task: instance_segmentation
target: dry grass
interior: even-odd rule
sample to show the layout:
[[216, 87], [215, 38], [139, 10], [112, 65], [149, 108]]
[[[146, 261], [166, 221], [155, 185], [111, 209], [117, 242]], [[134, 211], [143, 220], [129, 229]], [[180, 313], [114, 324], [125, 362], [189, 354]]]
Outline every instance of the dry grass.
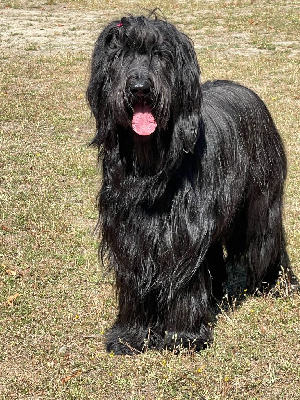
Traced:
[[[100, 7], [96, 1], [74, 0], [65, 5], [55, 1], [7, 0], [2, 6], [1, 34], [3, 49], [0, 66], [1, 85], [0, 90], [0, 169], [0, 400], [111, 399], [219, 399], [250, 400], [299, 399], [299, 296], [247, 298], [241, 307], [229, 313], [221, 313], [215, 332], [215, 343], [211, 348], [199, 354], [180, 354], [148, 352], [138, 357], [115, 357], [104, 352], [103, 333], [112, 322], [116, 312], [113, 285], [109, 276], [104, 276], [97, 261], [97, 243], [92, 233], [96, 222], [95, 198], [99, 183], [95, 152], [85, 146], [93, 134], [94, 127], [85, 100], [89, 60], [94, 40], [104, 22], [139, 8], [138, 2], [104, 1]], [[286, 188], [285, 219], [290, 255], [295, 271], [300, 274], [299, 255], [300, 233], [299, 218], [299, 41], [299, 7], [296, 1], [203, 1], [188, 2], [144, 1], [144, 8], [159, 6], [165, 15], [193, 38], [205, 78], [227, 78], [237, 80], [255, 89], [266, 101], [284, 138], [289, 161], [289, 176]], [[46, 35], [37, 34], [44, 30]]]

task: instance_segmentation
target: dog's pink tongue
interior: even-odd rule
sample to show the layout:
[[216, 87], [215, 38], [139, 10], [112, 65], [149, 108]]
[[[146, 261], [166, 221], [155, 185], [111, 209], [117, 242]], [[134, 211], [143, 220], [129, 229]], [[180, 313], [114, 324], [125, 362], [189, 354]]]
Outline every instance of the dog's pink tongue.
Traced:
[[157, 124], [153, 115], [151, 112], [151, 108], [147, 105], [138, 105], [134, 108], [134, 112], [132, 122], [132, 129], [139, 135], [151, 135], [155, 130], [157, 126]]

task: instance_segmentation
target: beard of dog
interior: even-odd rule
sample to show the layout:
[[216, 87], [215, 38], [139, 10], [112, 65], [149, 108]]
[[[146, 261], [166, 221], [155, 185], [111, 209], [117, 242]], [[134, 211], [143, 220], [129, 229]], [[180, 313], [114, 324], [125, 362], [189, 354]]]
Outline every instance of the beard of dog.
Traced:
[[[93, 141], [104, 153], [117, 151], [128, 173], [140, 175], [152, 182], [158, 181], [161, 174], [172, 170], [180, 162], [185, 152], [193, 151], [198, 136], [201, 101], [200, 74], [197, 59], [190, 39], [173, 26], [164, 21], [142, 17], [130, 17], [112, 23], [105, 28], [96, 43], [92, 61], [91, 79], [87, 91], [87, 98], [97, 122], [97, 134]], [[137, 102], [147, 105], [157, 126], [154, 132], [149, 135], [140, 136], [134, 131], [132, 124], [134, 109]], [[138, 99], [131, 90], [131, 82], [148, 82], [150, 90]]]

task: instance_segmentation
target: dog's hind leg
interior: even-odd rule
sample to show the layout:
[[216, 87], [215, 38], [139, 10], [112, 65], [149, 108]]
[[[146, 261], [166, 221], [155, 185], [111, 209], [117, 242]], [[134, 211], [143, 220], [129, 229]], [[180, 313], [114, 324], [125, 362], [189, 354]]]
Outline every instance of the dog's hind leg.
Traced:
[[275, 284], [281, 270], [285, 272], [289, 272], [289, 260], [287, 255], [284, 235], [282, 223], [282, 203], [280, 195], [271, 196], [257, 191], [245, 205], [243, 211], [239, 215], [234, 223], [234, 229], [232, 235], [226, 242], [227, 256], [227, 266], [228, 280], [226, 284], [228, 293], [233, 296], [239, 296], [245, 290], [254, 293], [257, 289], [261, 290], [264, 287], [270, 287]]
[[210, 274], [211, 278], [211, 283], [212, 287], [211, 289], [213, 298], [216, 300], [221, 300], [224, 294], [224, 283], [226, 282], [227, 276], [226, 270], [224, 249], [221, 243], [217, 242], [209, 248], [205, 257], [205, 263]]

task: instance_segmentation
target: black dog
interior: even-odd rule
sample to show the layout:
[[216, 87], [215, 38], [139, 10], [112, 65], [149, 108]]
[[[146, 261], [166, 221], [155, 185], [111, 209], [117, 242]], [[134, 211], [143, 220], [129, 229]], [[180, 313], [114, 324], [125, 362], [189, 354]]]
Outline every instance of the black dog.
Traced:
[[87, 92], [87, 98], [96, 120], [97, 134], [92, 142], [98, 146], [103, 168], [103, 183], [99, 195], [99, 221], [102, 231], [101, 253], [114, 270], [119, 302], [119, 312], [116, 322], [107, 335], [107, 350], [119, 354], [130, 354], [148, 348], [173, 348], [179, 345], [199, 350], [212, 340], [211, 325], [214, 303], [225, 294], [236, 296], [245, 289], [252, 293], [266, 284], [274, 284], [281, 270], [288, 271], [289, 265], [282, 224], [282, 199], [284, 182], [286, 175], [286, 160], [282, 143], [269, 112], [260, 98], [251, 90], [231, 81], [212, 81], [201, 85], [198, 62], [190, 39], [169, 23], [155, 17], [131, 16], [109, 24], [100, 35], [96, 43], [92, 59], [91, 76]]

